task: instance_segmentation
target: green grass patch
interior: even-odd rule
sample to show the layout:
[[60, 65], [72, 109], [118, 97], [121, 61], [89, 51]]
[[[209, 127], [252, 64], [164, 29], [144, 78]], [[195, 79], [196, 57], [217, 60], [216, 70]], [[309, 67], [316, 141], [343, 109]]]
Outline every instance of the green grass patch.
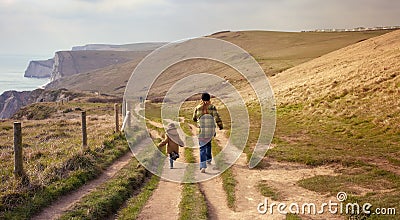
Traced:
[[[180, 213], [179, 220], [200, 219], [207, 219], [207, 206], [204, 195], [201, 192], [197, 183], [183, 183], [182, 192], [182, 197], [181, 201], [179, 205]], [[184, 154], [186, 163], [189, 163], [187, 168], [185, 172], [184, 181], [187, 182], [192, 182], [194, 179], [194, 171], [197, 167], [195, 165], [197, 161], [193, 154], [193, 148], [185, 148]]]
[[275, 201], [279, 201], [282, 200], [282, 196], [272, 187], [268, 185], [267, 181], [263, 180], [262, 180], [257, 184], [257, 188], [262, 195], [266, 197], [270, 198]]
[[297, 216], [299, 215], [289, 213], [289, 214], [286, 215], [286, 220], [301, 220], [301, 217]]
[[187, 184], [183, 184], [182, 193], [182, 199], [179, 205], [180, 211], [180, 215], [179, 219], [181, 220], [200, 219], [207, 219], [207, 204], [206, 204], [204, 195], [201, 192], [197, 184], [189, 183], [185, 183]]
[[[124, 208], [120, 209], [117, 214], [119, 220], [120, 219], [136, 219], [142, 210], [148, 200], [152, 195], [154, 191], [157, 187], [160, 180], [160, 176], [152, 174], [150, 180], [146, 182], [144, 186], [137, 195], [134, 195], [129, 199]], [[163, 168], [163, 163], [160, 163], [158, 169], [159, 169], [159, 173], [161, 173]], [[166, 154], [166, 149], [165, 149], [161, 151], [165, 154]], [[155, 144], [159, 143], [159, 140], [155, 140]]]
[[148, 119], [156, 122], [161, 123], [161, 103], [156, 103], [146, 102], [145, 105], [145, 117]]
[[237, 182], [235, 178], [231, 168], [230, 168], [226, 170], [221, 174], [221, 177], [223, 181], [223, 188], [226, 194], [227, 198], [228, 207], [234, 210], [236, 206], [236, 190], [236, 184]]
[[158, 127], [148, 122], [146, 122], [146, 125], [148, 129], [154, 130], [158, 132], [160, 134], [161, 134], [165, 133], [164, 128], [160, 127]]
[[[220, 175], [220, 176], [222, 180], [223, 189], [224, 189], [227, 199], [227, 204], [229, 208], [234, 209], [235, 209], [236, 196], [235, 191], [236, 193], [236, 184], [237, 182], [235, 178], [233, 173], [232, 168], [230, 168], [226, 169], [226, 164], [222, 161], [215, 160], [216, 166], [221, 170], [227, 169]], [[212, 141], [212, 151], [213, 155], [217, 155], [221, 152], [221, 148], [215, 140], [214, 138]], [[221, 159], [224, 157], [218, 157]]]
[[[272, 142], [278, 146], [268, 151], [267, 155], [281, 161], [297, 162], [315, 166], [333, 163], [339, 163], [345, 165], [357, 161], [362, 161], [368, 158], [375, 158], [380, 160], [388, 158], [393, 158], [400, 150], [400, 136], [390, 132], [385, 128], [374, 125], [370, 119], [355, 116], [349, 117], [324, 117], [317, 115], [311, 115], [303, 111], [302, 105], [295, 105], [291, 106], [285, 106], [278, 108], [277, 115], [277, 124], [275, 136]], [[391, 163], [397, 164], [396, 159], [392, 159]]]
[[387, 157], [387, 159], [392, 165], [399, 166], [400, 168], [400, 160], [392, 157]]

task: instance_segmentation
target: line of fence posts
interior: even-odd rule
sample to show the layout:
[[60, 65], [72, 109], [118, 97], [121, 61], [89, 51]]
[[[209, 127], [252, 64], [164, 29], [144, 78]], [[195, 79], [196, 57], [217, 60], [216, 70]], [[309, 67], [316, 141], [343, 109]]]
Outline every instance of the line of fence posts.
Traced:
[[[23, 163], [22, 140], [22, 127], [21, 122], [14, 122], [14, 174], [16, 178], [24, 177], [25, 173], [23, 167]], [[87, 128], [86, 111], [82, 111], [81, 114], [81, 119], [82, 141], [82, 151], [83, 151], [87, 148], [88, 144], [87, 139]], [[119, 123], [119, 104], [115, 102], [114, 106], [115, 120], [115, 132], [120, 132]], [[127, 125], [130, 126], [130, 115], [127, 114]]]

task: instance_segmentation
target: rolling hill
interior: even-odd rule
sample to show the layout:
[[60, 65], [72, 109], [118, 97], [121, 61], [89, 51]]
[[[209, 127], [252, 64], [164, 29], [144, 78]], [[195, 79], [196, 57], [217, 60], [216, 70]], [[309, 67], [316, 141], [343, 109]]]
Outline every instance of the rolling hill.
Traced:
[[[280, 72], [333, 51], [358, 42], [389, 32], [389, 31], [345, 32], [319, 33], [315, 32], [280, 32], [258, 31], [250, 31], [228, 32], [219, 33], [209, 36], [231, 42], [241, 47], [250, 53], [260, 64], [268, 76], [272, 76]], [[141, 59], [136, 59], [128, 63], [109, 66], [105, 68], [78, 74], [71, 77], [64, 77], [48, 85], [47, 88], [64, 88], [76, 90], [94, 90], [117, 95], [122, 95], [124, 91], [124, 87], [132, 72]], [[180, 77], [180, 74], [184, 74], [184, 70], [191, 67], [184, 67], [180, 72], [176, 72], [175, 75]], [[178, 78], [170, 79], [172, 81]]]

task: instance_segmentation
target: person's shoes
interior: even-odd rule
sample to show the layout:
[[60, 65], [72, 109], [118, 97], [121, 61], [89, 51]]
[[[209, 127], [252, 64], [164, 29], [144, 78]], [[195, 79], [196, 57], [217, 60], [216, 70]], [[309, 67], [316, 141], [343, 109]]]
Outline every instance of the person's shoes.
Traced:
[[203, 173], [205, 173], [206, 169], [207, 168], [202, 168], [200, 172]]
[[211, 160], [210, 160], [206, 162], [208, 163], [207, 164], [211, 165]]

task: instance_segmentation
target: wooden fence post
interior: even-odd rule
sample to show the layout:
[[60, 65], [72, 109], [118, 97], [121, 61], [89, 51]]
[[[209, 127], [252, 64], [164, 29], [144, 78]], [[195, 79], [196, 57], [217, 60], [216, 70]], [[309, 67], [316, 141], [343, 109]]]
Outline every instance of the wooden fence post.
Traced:
[[23, 177], [24, 173], [23, 169], [23, 165], [22, 146], [22, 132], [21, 123], [19, 122], [14, 122], [14, 175], [17, 177]]
[[120, 131], [119, 126], [119, 106], [116, 102], [114, 105], [115, 117], [115, 132], [118, 133]]
[[86, 112], [84, 111], [81, 112], [82, 116], [82, 149], [85, 150], [87, 146], [87, 131], [86, 116]]

